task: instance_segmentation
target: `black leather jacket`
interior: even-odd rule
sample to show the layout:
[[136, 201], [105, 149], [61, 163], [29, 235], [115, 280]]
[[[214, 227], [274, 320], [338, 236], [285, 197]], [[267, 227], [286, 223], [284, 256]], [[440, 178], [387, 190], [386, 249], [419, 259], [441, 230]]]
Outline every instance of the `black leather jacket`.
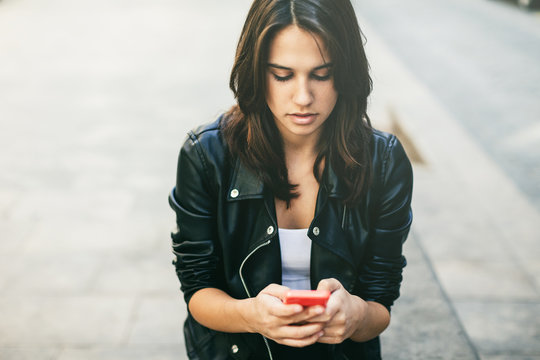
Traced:
[[[232, 158], [221, 135], [218, 120], [189, 133], [179, 155], [176, 186], [169, 196], [169, 203], [176, 213], [178, 229], [172, 233], [174, 262], [186, 303], [197, 290], [209, 287], [219, 288], [238, 299], [255, 296], [270, 283], [281, 283], [281, 259], [273, 195], [268, 192], [256, 175], [247, 170], [238, 159]], [[343, 205], [344, 188], [327, 161], [317, 199], [315, 216], [308, 230], [308, 235], [312, 242], [310, 275], [313, 289], [322, 278], [337, 278], [349, 292], [366, 300], [379, 302], [389, 309], [398, 296], [405, 259], [402, 255], [402, 244], [406, 239], [412, 220], [410, 205], [412, 189], [412, 172], [410, 163], [400, 143], [395, 136], [374, 130], [372, 143], [373, 175], [372, 184], [360, 204], [351, 208]], [[201, 325], [189, 315], [183, 327], [189, 359], [269, 359], [274, 343], [257, 334], [230, 334], [213, 331]], [[331, 359], [380, 359], [379, 338], [363, 343], [348, 340], [338, 345], [323, 345]]]

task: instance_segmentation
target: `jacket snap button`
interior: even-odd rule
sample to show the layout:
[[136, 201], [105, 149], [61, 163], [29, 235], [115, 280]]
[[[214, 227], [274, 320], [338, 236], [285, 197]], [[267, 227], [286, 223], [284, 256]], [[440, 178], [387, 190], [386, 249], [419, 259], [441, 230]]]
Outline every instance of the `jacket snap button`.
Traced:
[[318, 236], [320, 232], [320, 229], [318, 227], [314, 227], [313, 230], [313, 234], [316, 236]]
[[237, 352], [238, 354], [239, 349], [237, 345], [232, 345], [231, 349], [232, 353], [236, 354]]
[[240, 192], [236, 189], [233, 189], [230, 194], [231, 197], [234, 198], [238, 197], [239, 193]]
[[274, 232], [274, 228], [273, 226], [269, 226], [267, 229], [267, 234], [269, 234], [269, 235], [273, 233]]

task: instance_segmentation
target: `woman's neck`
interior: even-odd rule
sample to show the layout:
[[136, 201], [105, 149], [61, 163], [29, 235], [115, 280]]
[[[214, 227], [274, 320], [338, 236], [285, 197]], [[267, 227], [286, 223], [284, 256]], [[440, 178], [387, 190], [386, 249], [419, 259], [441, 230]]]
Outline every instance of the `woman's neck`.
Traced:
[[306, 145], [299, 147], [289, 147], [285, 145], [284, 149], [286, 165], [288, 169], [289, 174], [297, 173], [303, 169], [310, 169], [312, 170], [318, 154], [317, 151], [316, 146], [306, 146]]
[[288, 160], [298, 159], [301, 161], [305, 161], [311, 159], [315, 160], [318, 154], [318, 148], [319, 136], [309, 136], [307, 137], [296, 137], [292, 139], [283, 138], [284, 149], [285, 157]]

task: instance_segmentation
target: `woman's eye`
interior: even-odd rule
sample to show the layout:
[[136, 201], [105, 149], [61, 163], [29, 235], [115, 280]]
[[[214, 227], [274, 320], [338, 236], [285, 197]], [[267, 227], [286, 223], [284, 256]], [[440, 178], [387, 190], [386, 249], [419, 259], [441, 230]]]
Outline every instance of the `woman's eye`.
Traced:
[[274, 73], [272, 73], [272, 74], [277, 81], [281, 81], [283, 82], [291, 79], [293, 75], [294, 74], [290, 74], [285, 76], [280, 76]]
[[323, 74], [314, 73], [311, 75], [313, 79], [320, 81], [325, 81], [330, 79], [331, 75], [331, 73], [329, 72], [327, 72]]

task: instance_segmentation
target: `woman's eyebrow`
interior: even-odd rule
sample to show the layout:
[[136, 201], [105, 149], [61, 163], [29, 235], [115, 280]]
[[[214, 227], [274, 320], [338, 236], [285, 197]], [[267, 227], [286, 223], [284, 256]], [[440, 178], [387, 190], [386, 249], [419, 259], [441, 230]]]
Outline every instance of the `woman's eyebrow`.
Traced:
[[[287, 70], [292, 71], [293, 69], [291, 68], [276, 64], [270, 63], [268, 63], [268, 66], [271, 67], [279, 69]], [[332, 63], [327, 63], [325, 64], [324, 64], [314, 68], [313, 71], [316, 71], [321, 69], [328, 68], [332, 67]]]

